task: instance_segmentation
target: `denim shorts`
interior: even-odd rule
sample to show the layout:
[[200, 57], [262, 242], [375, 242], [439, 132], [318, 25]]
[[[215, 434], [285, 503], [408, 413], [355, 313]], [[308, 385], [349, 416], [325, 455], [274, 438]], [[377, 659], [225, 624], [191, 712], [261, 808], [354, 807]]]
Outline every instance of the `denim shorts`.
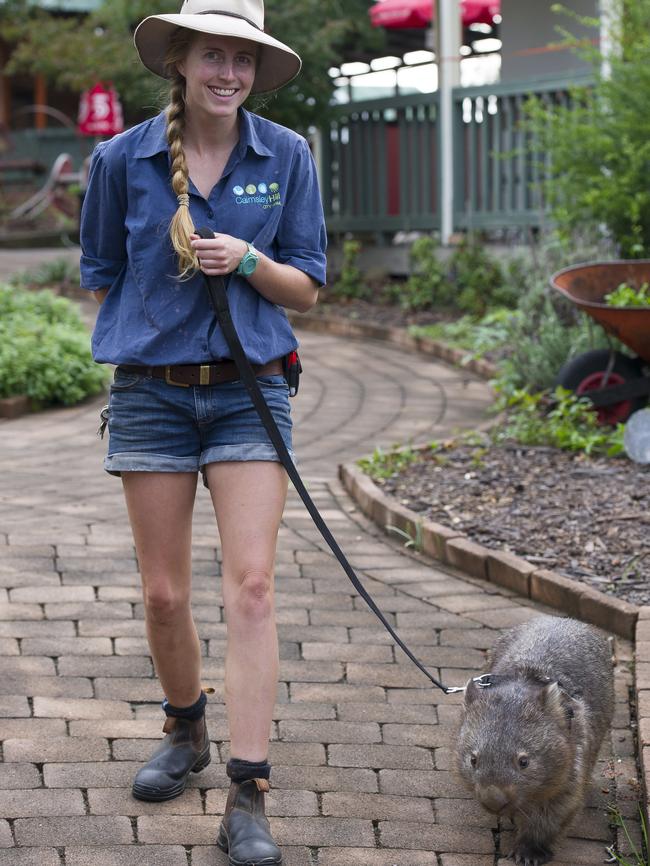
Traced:
[[[228, 461], [280, 461], [242, 381], [237, 381], [211, 386], [180, 387], [146, 375], [121, 372], [118, 367], [111, 386], [108, 413], [109, 447], [103, 466], [109, 474], [118, 475], [125, 471], [176, 472], [197, 472], [210, 463]], [[292, 424], [290, 412], [288, 387], [282, 374], [256, 378], [292, 458]]]

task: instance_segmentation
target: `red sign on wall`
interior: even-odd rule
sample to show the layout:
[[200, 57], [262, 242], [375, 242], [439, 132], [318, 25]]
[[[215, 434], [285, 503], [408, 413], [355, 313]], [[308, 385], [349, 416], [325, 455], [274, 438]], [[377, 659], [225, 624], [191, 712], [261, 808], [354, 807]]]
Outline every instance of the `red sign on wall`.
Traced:
[[122, 107], [116, 92], [112, 87], [98, 84], [81, 95], [79, 110], [78, 123], [79, 132], [83, 135], [94, 136], [111, 136], [123, 131], [124, 127]]

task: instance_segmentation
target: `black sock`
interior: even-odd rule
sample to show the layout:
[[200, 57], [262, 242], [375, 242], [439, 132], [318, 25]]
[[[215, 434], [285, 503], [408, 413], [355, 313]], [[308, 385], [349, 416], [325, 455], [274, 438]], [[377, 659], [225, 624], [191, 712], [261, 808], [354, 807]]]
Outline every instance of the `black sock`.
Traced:
[[261, 762], [252, 762], [235, 758], [231, 758], [228, 762], [226, 768], [227, 775], [234, 783], [240, 783], [257, 778], [269, 780], [270, 776], [271, 766], [266, 760]]
[[190, 706], [181, 708], [171, 705], [165, 697], [162, 703], [162, 708], [166, 715], [187, 720], [194, 721], [198, 720], [204, 713], [207, 700], [206, 694], [202, 691], [196, 702]]

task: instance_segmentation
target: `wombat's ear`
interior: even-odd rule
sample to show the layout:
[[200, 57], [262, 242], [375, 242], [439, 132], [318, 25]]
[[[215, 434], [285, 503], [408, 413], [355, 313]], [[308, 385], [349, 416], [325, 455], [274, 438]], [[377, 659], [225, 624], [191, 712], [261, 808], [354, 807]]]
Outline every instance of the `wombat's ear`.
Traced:
[[541, 694], [541, 698], [545, 709], [559, 721], [564, 722], [569, 722], [572, 715], [571, 700], [564, 690], [560, 686], [557, 682], [551, 682], [542, 689]]
[[466, 707], [470, 705], [478, 698], [480, 690], [473, 678], [471, 679], [467, 683], [465, 691], [464, 704]]

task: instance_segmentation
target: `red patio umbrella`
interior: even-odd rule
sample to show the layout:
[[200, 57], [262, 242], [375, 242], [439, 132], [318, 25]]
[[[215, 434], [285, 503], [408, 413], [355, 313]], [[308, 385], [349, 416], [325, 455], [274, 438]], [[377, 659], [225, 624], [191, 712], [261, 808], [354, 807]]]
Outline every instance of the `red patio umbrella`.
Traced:
[[[382, 0], [371, 7], [369, 11], [373, 27], [382, 27], [390, 29], [425, 28], [431, 25], [433, 6], [433, 0]], [[500, 0], [461, 0], [460, 4], [461, 8], [463, 25], [468, 26], [475, 23], [481, 23], [492, 24], [493, 16], [500, 13]]]

